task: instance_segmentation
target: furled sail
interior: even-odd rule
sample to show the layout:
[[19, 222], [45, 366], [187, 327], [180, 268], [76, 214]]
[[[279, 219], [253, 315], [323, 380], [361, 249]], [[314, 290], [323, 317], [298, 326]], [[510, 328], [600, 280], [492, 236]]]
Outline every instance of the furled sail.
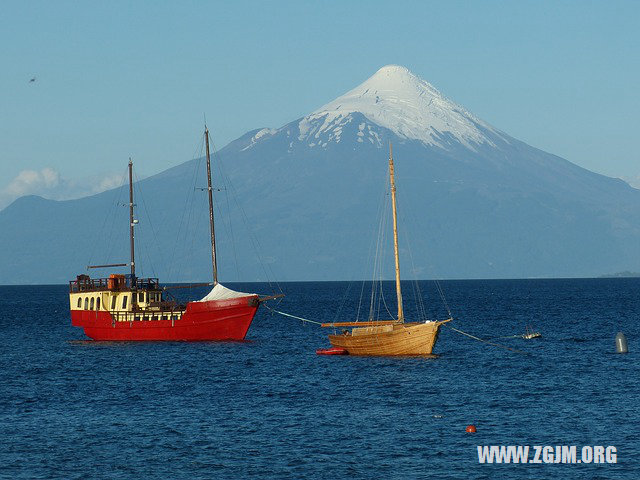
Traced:
[[256, 295], [251, 293], [238, 292], [227, 288], [218, 282], [209, 293], [205, 297], [200, 300], [200, 302], [218, 300], [223, 300], [243, 297], [252, 296]]

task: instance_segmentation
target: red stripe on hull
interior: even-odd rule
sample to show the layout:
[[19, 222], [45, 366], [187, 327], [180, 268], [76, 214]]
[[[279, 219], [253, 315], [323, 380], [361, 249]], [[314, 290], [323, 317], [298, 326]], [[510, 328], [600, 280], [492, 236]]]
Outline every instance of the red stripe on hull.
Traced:
[[244, 339], [259, 306], [257, 295], [227, 300], [188, 303], [185, 312], [179, 320], [158, 320], [115, 322], [108, 311], [71, 310], [72, 325], [84, 328], [85, 334], [93, 340], [106, 341], [193, 341], [240, 340]]

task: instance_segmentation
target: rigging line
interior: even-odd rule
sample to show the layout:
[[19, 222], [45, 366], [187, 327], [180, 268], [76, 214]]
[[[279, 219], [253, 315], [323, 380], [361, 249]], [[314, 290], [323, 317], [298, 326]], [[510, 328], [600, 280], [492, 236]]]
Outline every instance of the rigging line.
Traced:
[[375, 299], [377, 284], [377, 264], [379, 256], [381, 227], [382, 218], [380, 217], [378, 224], [378, 229], [376, 237], [376, 248], [374, 258], [372, 275], [372, 279], [370, 303], [369, 314], [369, 319], [372, 319], [374, 312]]
[[[434, 267], [432, 263], [429, 268], [433, 273], [436, 278], [434, 280], [436, 284], [437, 290], [442, 302], [450, 317], [452, 316], [450, 309], [442, 288], [439, 282], [439, 276]], [[418, 225], [416, 218], [411, 210], [408, 210], [408, 212], [403, 212], [403, 214], [408, 214], [410, 223], [412, 225]]]
[[[108, 256], [109, 256], [113, 246], [113, 238], [115, 230], [115, 219], [118, 217], [115, 213], [120, 204], [120, 200], [125, 183], [126, 171], [122, 178], [120, 186], [117, 192], [116, 202], [112, 203], [107, 213], [104, 217], [103, 224], [99, 233], [99, 238], [103, 238], [103, 234], [107, 231], [105, 228], [108, 221], [111, 220], [111, 227], [109, 230], [109, 238], [107, 255], [103, 261], [109, 261]], [[93, 263], [94, 254], [99, 242], [95, 241], [92, 244], [92, 248], [89, 257], [88, 265], [92, 265]]]
[[[249, 223], [248, 218], [238, 199], [239, 196], [235, 187], [231, 181], [230, 177], [226, 172], [222, 158], [215, 142], [211, 141], [212, 151], [213, 158], [217, 160], [215, 164], [226, 187], [226, 195], [229, 213], [229, 218], [231, 211], [228, 198], [230, 190], [236, 206], [241, 213], [246, 228], [249, 234], [248, 236], [254, 250], [256, 256], [272, 292], [274, 291], [270, 276], [265, 267], [259, 252], [259, 245], [249, 227]], [[237, 273], [239, 277], [239, 271], [237, 259], [237, 253], [235, 249], [235, 242], [232, 237]], [[283, 292], [278, 284], [278, 288], [281, 294]], [[229, 219], [230, 226], [231, 220]], [[230, 229], [232, 233], [232, 227]]]
[[[123, 175], [121, 185], [118, 194], [117, 202], [114, 206], [113, 215], [110, 231], [109, 244], [107, 251], [107, 256], [104, 260], [111, 261], [112, 256], [110, 255], [118, 241], [118, 237], [123, 238], [115, 232], [123, 232], [128, 231], [128, 228], [122, 230], [116, 229], [116, 225], [119, 215], [117, 214], [118, 206], [128, 206], [128, 202], [124, 202], [123, 198], [126, 194], [125, 191], [127, 190], [126, 186], [128, 182], [127, 178], [128, 176], [128, 168], [125, 168], [125, 171]], [[121, 216], [122, 220], [124, 220], [125, 216]], [[128, 225], [128, 214], [126, 217]]]
[[442, 301], [450, 317], [452, 316], [451, 311], [441, 286], [439, 280], [436, 279], [435, 282], [440, 295]]
[[349, 280], [348, 284], [347, 289], [338, 308], [334, 317], [334, 323], [338, 318], [347, 301], [348, 296], [354, 282]]
[[[404, 242], [407, 248], [411, 262], [413, 278], [412, 282], [412, 288], [416, 305], [416, 309], [421, 320], [427, 320], [428, 318], [422, 293], [417, 279], [415, 263], [411, 243], [411, 236], [409, 233], [409, 229], [405, 226], [408, 222], [404, 221], [401, 227], [403, 234]], [[403, 213], [401, 215], [402, 219], [406, 218]]]
[[[369, 248], [367, 258], [366, 256], [364, 264], [363, 273], [369, 269], [366, 268], [370, 261], [373, 255], [374, 244], [376, 244], [377, 237], [376, 235], [375, 222], [370, 230], [372, 230], [370, 235]], [[363, 277], [356, 318], [358, 322], [364, 297], [364, 288], [366, 283], [366, 279], [363, 274]], [[385, 198], [385, 192], [379, 196], [377, 204], [377, 212], [375, 218], [377, 221], [380, 218]]]
[[[158, 236], [152, 222], [151, 217], [148, 210], [145, 198], [142, 193], [142, 189], [140, 184], [140, 180], [137, 175], [137, 174], [134, 168], [133, 172], [135, 179], [134, 185], [137, 185], [137, 191], [138, 197], [142, 200], [142, 204], [151, 229], [152, 234], [155, 245], [158, 252], [158, 256], [161, 264], [166, 266], [164, 260], [162, 252], [158, 240]], [[157, 276], [153, 263], [151, 262], [149, 252], [147, 251], [148, 260], [149, 264], [154, 277], [158, 277]], [[144, 242], [140, 242], [141, 244]]]
[[417, 282], [414, 280], [411, 281], [412, 291], [416, 307], [418, 319], [422, 321], [424, 319], [421, 308], [420, 307], [420, 299], [419, 299], [417, 290], [416, 286]]
[[374, 315], [374, 306], [376, 301], [375, 298], [377, 294], [377, 277], [378, 261], [380, 257], [381, 240], [380, 240], [382, 233], [382, 225], [385, 208], [386, 194], [384, 189], [379, 203], [377, 216], [378, 224], [375, 238], [376, 244], [375, 253], [373, 257], [373, 263], [371, 293], [369, 315], [369, 319], [372, 319]]
[[372, 280], [372, 286], [369, 315], [369, 319], [373, 319], [376, 314], [375, 307], [378, 302], [379, 287], [378, 278], [378, 271], [381, 270], [381, 259], [382, 255], [381, 250], [383, 247], [384, 223], [388, 202], [388, 197], [385, 187], [385, 192], [382, 197], [380, 205], [378, 227], [376, 239], [376, 249], [374, 258], [374, 262]]
[[[419, 283], [417, 279], [417, 275], [415, 275], [416, 269], [412, 246], [411, 245], [411, 236], [408, 232], [408, 229], [402, 229], [407, 232], [405, 235], [406, 239], [406, 243], [408, 250], [411, 263], [414, 274], [414, 294], [416, 298], [417, 309], [422, 319], [427, 320], [429, 316], [428, 316], [426, 307], [422, 292]], [[441, 298], [446, 307], [446, 301], [442, 292], [441, 294]], [[450, 318], [452, 313], [447, 309]]]
[[357, 313], [356, 317], [356, 321], [359, 321], [359, 317], [361, 309], [363, 296], [364, 294], [364, 287], [366, 282], [364, 279], [361, 284], [361, 288], [360, 297], [359, 299]]
[[[239, 200], [239, 195], [234, 185], [227, 175], [232, 196], [237, 207], [241, 214], [248, 233], [248, 237], [263, 273], [272, 292], [276, 292], [273, 286], [274, 282], [279, 293], [284, 293], [271, 268], [264, 260], [261, 254], [262, 247], [256, 234], [251, 229], [249, 220], [245, 210]], [[212, 141], [212, 143], [214, 154], [218, 159], [221, 170], [224, 169], [220, 154]]]
[[196, 186], [198, 182], [198, 173], [200, 172], [203, 158], [199, 157], [196, 161], [195, 168], [193, 174], [193, 181], [190, 192], [186, 215], [186, 220], [183, 231], [183, 240], [182, 245], [187, 245], [191, 239], [191, 245], [183, 255], [184, 261], [179, 263], [182, 267], [179, 271], [179, 275], [184, 275], [186, 271], [184, 265], [192, 264], [195, 257], [194, 245], [200, 223], [200, 216], [196, 214], [196, 210], [200, 211], [200, 208], [196, 209], [195, 204], [204, 205], [203, 199], [196, 196]]
[[442, 325], [450, 329], [461, 334], [478, 341], [484, 343], [501, 348], [503, 348], [517, 353], [525, 355], [529, 355], [529, 353], [499, 344], [487, 341], [475, 336], [457, 329], [456, 328], [446, 324]]
[[[218, 218], [222, 218], [222, 223], [226, 228], [228, 227], [231, 240], [231, 245], [233, 253], [237, 278], [237, 281], [241, 281], [241, 279], [235, 238], [233, 227], [233, 215], [231, 214], [231, 210], [229, 198], [229, 192], [231, 181], [223, 167], [222, 159], [215, 145], [215, 143], [211, 142], [213, 148], [214, 158], [219, 161], [214, 162], [214, 168], [217, 168], [218, 173], [223, 186], [227, 209], [226, 215], [223, 214], [221, 202], [216, 202], [218, 209]], [[214, 195], [216, 193], [214, 188]]]
[[[386, 216], [383, 241], [383, 251], [381, 256], [380, 273], [380, 283], [381, 299], [388, 314], [393, 320], [394, 316], [390, 311], [388, 306], [386, 302], [386, 298], [384, 297], [383, 282], [383, 278], [382, 259], [385, 258], [384, 252], [385, 254], [384, 246], [385, 244], [384, 239], [386, 238], [387, 226], [389, 219], [388, 207], [386, 210]], [[380, 309], [377, 314], [380, 315]], [[387, 203], [388, 206], [388, 200]]]
[[[372, 257], [374, 244], [376, 238], [374, 234], [375, 232], [375, 224], [373, 224], [371, 235], [368, 235], [369, 241], [369, 245], [368, 254], [364, 261], [362, 272], [368, 271], [366, 267]], [[361, 283], [361, 289], [358, 301], [358, 305], [356, 313], [356, 321], [360, 321], [359, 320], [364, 294], [364, 288], [366, 283], [366, 279], [363, 275], [363, 279]], [[346, 291], [343, 296], [341, 304], [336, 314], [335, 319], [337, 319], [339, 314], [342, 310], [347, 301], [348, 296], [356, 280], [350, 280]], [[377, 203], [377, 215], [373, 218], [377, 219], [380, 218], [380, 212], [385, 198], [384, 193], [380, 197]]]
[[378, 290], [377, 309], [376, 314], [377, 318], [381, 318], [381, 306], [384, 301], [386, 309], [386, 303], [384, 295], [384, 286], [383, 282], [384, 272], [384, 260], [386, 257], [386, 238], [388, 215], [388, 200], [385, 205], [384, 217], [384, 221], [381, 232], [381, 248], [378, 260], [377, 280]]
[[305, 319], [305, 318], [293, 315], [274, 309], [265, 304], [265, 308], [275, 313], [288, 317], [300, 320], [300, 321], [319, 325], [322, 325], [322, 322], [312, 321], [314, 320]]
[[[191, 231], [191, 238], [190, 236], [191, 244], [189, 251], [191, 254], [191, 258], [195, 257], [196, 248], [195, 247], [196, 238], [200, 239], [199, 235], [196, 234], [199, 232], [200, 225], [205, 215], [196, 215], [194, 208], [193, 217], [195, 218], [195, 222], [194, 227]], [[200, 199], [201, 206], [205, 204], [204, 199]], [[206, 209], [197, 209], [203, 211]], [[194, 204], [195, 202], [195, 194], [194, 197]]]
[[200, 138], [199, 144], [195, 147], [191, 161], [197, 165], [195, 167], [191, 173], [192, 179], [190, 183], [191, 187], [188, 191], [185, 197], [180, 219], [176, 233], [176, 238], [173, 247], [169, 264], [169, 275], [170, 279], [174, 274], [180, 273], [177, 271], [175, 259], [178, 247], [181, 243], [180, 238], [182, 231], [182, 227], [187, 213], [190, 200], [193, 201], [194, 191], [198, 169], [202, 156], [204, 145], [204, 133]]
[[237, 281], [241, 281], [241, 277], [240, 272], [238, 260], [237, 253], [236, 243], [233, 229], [233, 225], [228, 191], [225, 187], [225, 196], [227, 207], [227, 214], [231, 239], [232, 246], [234, 257], [235, 265], [236, 269]]

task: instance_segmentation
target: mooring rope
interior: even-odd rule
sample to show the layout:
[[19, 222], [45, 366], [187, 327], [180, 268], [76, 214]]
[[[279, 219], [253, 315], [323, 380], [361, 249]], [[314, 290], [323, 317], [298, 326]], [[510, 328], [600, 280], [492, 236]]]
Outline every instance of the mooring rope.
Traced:
[[502, 336], [496, 337], [492, 337], [488, 338], [488, 340], [505, 339], [519, 338], [523, 338], [523, 335], [521, 334], [517, 334], [519, 335]]
[[521, 354], [527, 355], [530, 353], [519, 350], [503, 345], [491, 342], [462, 331], [451, 326], [445, 324], [445, 326], [456, 332], [471, 338], [478, 341], [494, 346], [506, 349]]
[[264, 307], [275, 313], [288, 317], [300, 320], [301, 321], [315, 324], [320, 325], [322, 325], [322, 323], [293, 315], [274, 309], [270, 307], [265, 303]]

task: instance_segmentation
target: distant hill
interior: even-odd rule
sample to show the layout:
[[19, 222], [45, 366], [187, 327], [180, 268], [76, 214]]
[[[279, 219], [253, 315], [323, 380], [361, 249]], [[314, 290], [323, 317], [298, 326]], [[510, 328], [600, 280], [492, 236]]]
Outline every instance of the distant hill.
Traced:
[[[386, 190], [388, 143], [393, 142], [399, 199], [401, 243], [404, 277], [491, 278], [598, 276], [607, 271], [640, 270], [640, 193], [621, 180], [604, 177], [512, 138], [441, 95], [439, 91], [401, 66], [385, 66], [356, 88], [315, 111], [278, 129], [255, 129], [229, 144], [216, 155], [216, 168], [221, 166], [234, 187], [215, 191], [221, 280], [330, 280], [368, 278], [370, 271], [366, 264], [377, 229], [378, 208]], [[87, 262], [128, 261], [128, 222], [126, 208], [116, 204], [124, 202], [127, 193], [117, 189], [81, 199], [59, 202], [31, 196], [18, 199], [0, 213], [0, 284], [64, 282], [82, 272]], [[210, 278], [206, 195], [194, 188], [205, 185], [201, 160], [191, 160], [140, 182], [136, 185], [139, 223], [137, 228], [138, 269], [168, 281], [198, 281]], [[214, 184], [222, 188], [220, 171], [214, 172]], [[194, 167], [200, 164], [199, 175], [194, 177]], [[238, 220], [246, 217], [248, 229]], [[263, 263], [255, 261], [258, 249]]]
[[624, 272], [617, 272], [617, 273], [601, 275], [600, 278], [633, 278], [640, 277], [640, 273], [636, 272], [626, 271], [622, 271]]

